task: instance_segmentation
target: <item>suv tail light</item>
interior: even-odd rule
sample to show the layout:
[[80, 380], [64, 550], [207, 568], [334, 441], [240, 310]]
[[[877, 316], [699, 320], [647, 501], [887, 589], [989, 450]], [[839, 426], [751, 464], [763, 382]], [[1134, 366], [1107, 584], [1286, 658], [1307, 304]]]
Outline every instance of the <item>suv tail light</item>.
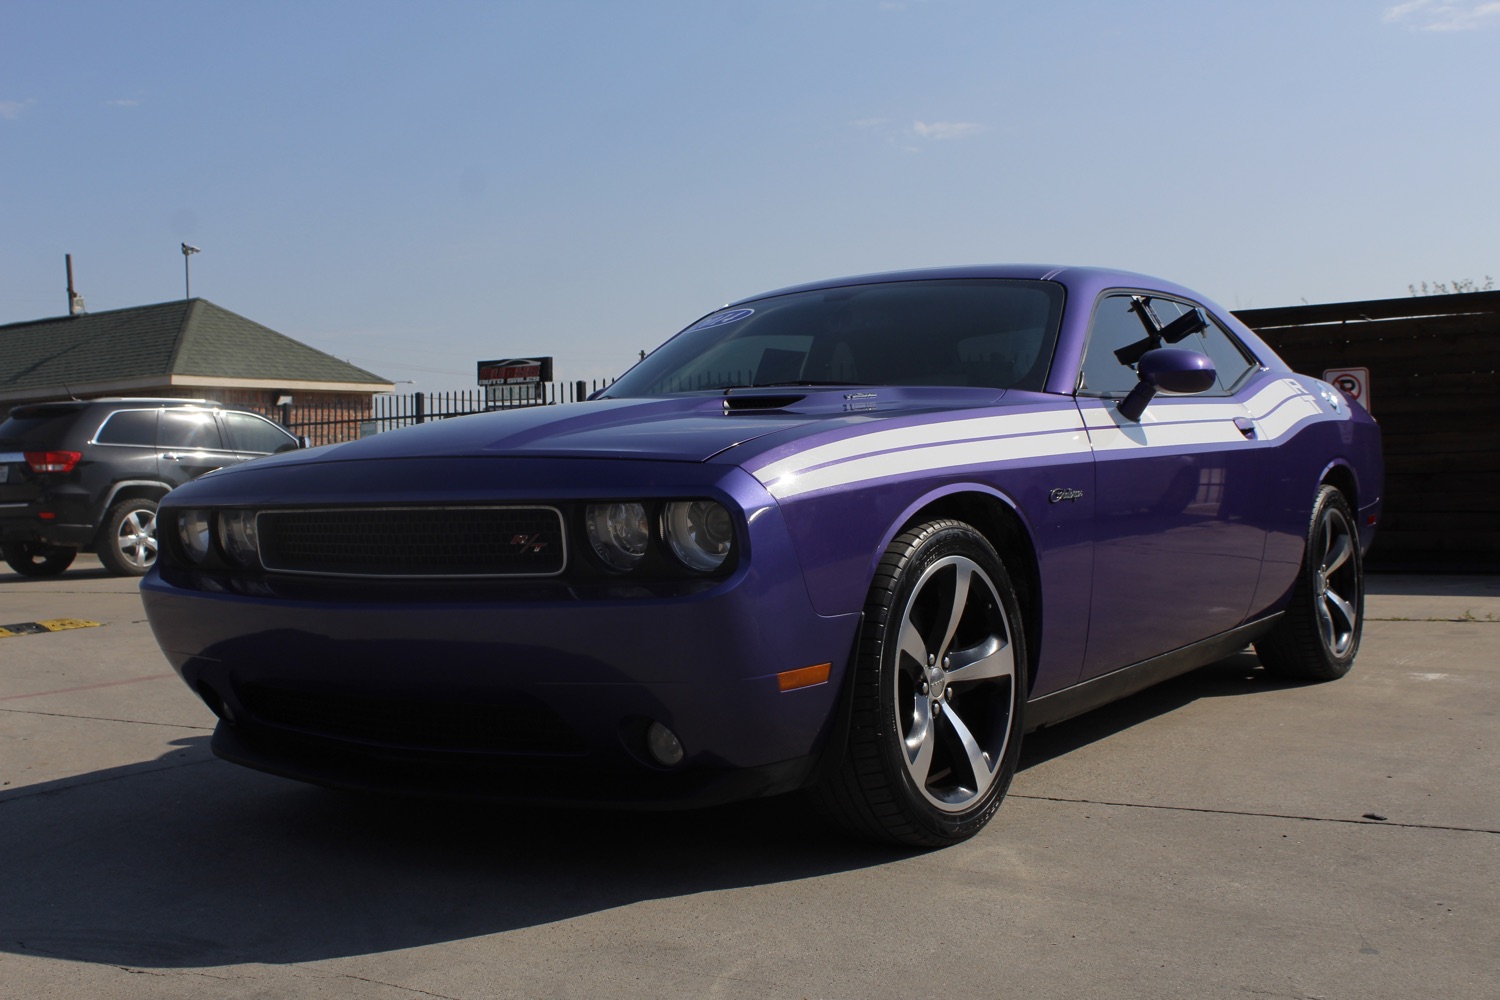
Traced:
[[24, 458], [34, 473], [67, 473], [72, 471], [82, 457], [82, 453], [75, 451], [48, 451], [44, 452], [24, 452]]

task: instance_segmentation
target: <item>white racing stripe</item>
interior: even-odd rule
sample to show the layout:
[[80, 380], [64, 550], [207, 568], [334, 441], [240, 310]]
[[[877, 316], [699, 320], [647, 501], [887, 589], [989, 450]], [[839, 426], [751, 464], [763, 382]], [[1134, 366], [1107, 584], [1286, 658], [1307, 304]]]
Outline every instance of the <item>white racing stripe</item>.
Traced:
[[1144, 413], [1141, 422], [1135, 423], [1119, 416], [1115, 407], [1107, 404], [1084, 407], [1084, 418], [1097, 451], [1110, 451], [1128, 449], [1230, 444], [1242, 441], [1246, 438], [1233, 421], [1237, 417], [1246, 417], [1255, 423], [1255, 440], [1265, 443], [1280, 438], [1307, 419], [1326, 417], [1313, 395], [1292, 378], [1274, 379], [1243, 404], [1232, 400], [1178, 402], [1170, 397], [1154, 402]]
[[815, 447], [751, 471], [763, 482], [770, 482], [790, 473], [802, 473], [820, 466], [890, 451], [967, 441], [982, 441], [998, 437], [1078, 430], [1080, 426], [1078, 414], [1070, 407], [1047, 411], [1002, 414], [909, 426], [863, 434]]
[[1282, 436], [1305, 420], [1326, 415], [1314, 397], [1294, 379], [1275, 379], [1243, 404], [1230, 399], [1182, 401], [1147, 409], [1140, 424], [1120, 418], [1112, 402], [1042, 411], [1003, 414], [895, 428], [851, 437], [822, 445], [749, 471], [779, 500], [824, 489], [921, 473], [937, 473], [977, 465], [995, 466], [1018, 461], [1130, 449], [1166, 449], [1243, 443], [1246, 437], [1233, 421], [1238, 416], [1255, 421], [1257, 441], [1268, 442]]
[[975, 465], [997, 466], [1022, 460], [1071, 455], [1083, 455], [1089, 452], [1088, 438], [1077, 422], [1074, 431], [1000, 436], [983, 439], [941, 443], [855, 458], [822, 466], [803, 473], [787, 473], [767, 484], [768, 491], [779, 500], [826, 488], [926, 472], [933, 473]]
[[[1312, 395], [1306, 393], [1287, 398], [1279, 405], [1271, 409], [1257, 419], [1257, 430], [1262, 440], [1274, 440], [1286, 434], [1297, 425], [1308, 418], [1323, 417], [1325, 412]], [[1344, 419], [1348, 419], [1347, 412]]]
[[861, 435], [823, 445], [750, 471], [780, 500], [826, 488], [925, 472], [1073, 454], [1087, 454], [1089, 447], [1081, 416], [1069, 405], [1052, 410], [1020, 412], [903, 427]]

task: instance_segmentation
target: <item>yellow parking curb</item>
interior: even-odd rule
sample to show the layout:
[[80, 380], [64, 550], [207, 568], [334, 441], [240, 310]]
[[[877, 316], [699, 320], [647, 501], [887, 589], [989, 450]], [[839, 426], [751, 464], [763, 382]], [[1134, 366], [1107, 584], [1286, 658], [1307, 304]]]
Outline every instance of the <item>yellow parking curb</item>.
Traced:
[[13, 636], [46, 633], [93, 627], [98, 627], [103, 623], [76, 619], [53, 619], [42, 621], [0, 625], [0, 638]]

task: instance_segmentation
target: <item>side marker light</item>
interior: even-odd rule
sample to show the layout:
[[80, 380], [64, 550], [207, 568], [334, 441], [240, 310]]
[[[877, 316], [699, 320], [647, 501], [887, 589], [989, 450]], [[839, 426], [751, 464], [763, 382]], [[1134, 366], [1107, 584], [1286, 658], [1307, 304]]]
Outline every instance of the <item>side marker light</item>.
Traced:
[[831, 669], [831, 663], [820, 664], [781, 672], [777, 675], [779, 690], [784, 693], [793, 690], [828, 683]]

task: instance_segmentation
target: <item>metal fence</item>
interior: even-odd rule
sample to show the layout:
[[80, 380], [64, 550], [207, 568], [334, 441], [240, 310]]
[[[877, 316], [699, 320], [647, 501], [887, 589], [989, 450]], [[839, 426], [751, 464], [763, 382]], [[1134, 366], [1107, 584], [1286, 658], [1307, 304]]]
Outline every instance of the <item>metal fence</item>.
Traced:
[[478, 413], [582, 401], [591, 394], [612, 384], [612, 379], [601, 380], [543, 383], [534, 398], [494, 400], [482, 389], [430, 393], [380, 394], [372, 398], [330, 399], [269, 411], [261, 407], [250, 407], [284, 426], [293, 434], [307, 437], [313, 445], [339, 443], [407, 426]]

